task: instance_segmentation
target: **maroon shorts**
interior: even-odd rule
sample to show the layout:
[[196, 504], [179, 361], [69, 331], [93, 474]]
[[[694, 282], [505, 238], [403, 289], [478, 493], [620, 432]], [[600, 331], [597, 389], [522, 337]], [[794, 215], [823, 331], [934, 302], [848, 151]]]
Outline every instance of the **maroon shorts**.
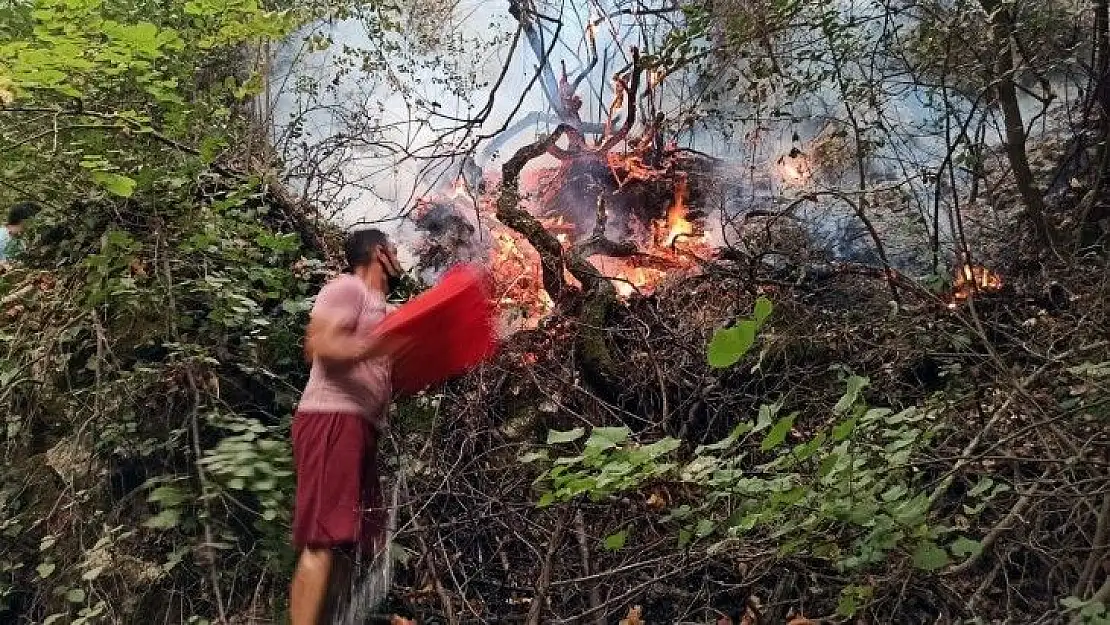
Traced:
[[376, 430], [368, 420], [356, 414], [317, 412], [297, 412], [292, 426], [293, 452], [296, 475], [296, 490], [293, 523], [293, 544], [298, 553], [305, 548], [317, 549], [356, 546], [371, 549], [383, 538], [386, 517], [382, 505], [377, 467]]

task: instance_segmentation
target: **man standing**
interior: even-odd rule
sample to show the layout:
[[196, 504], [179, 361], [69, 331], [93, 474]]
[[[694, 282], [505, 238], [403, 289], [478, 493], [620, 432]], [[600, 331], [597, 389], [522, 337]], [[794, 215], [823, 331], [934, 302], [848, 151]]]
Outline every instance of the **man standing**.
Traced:
[[395, 248], [381, 231], [370, 229], [351, 232], [344, 245], [348, 271], [325, 285], [315, 301], [305, 339], [305, 355], [311, 362], [311, 372], [293, 421], [293, 450], [297, 484], [292, 539], [299, 556], [291, 587], [291, 625], [315, 625], [333, 617], [338, 607], [336, 593], [347, 591], [350, 566], [354, 554], [372, 555], [382, 548], [386, 517], [382, 505], [376, 468], [377, 437], [385, 421], [391, 394], [389, 358], [403, 348], [394, 341], [370, 337], [373, 329], [386, 314], [386, 297], [389, 281], [401, 275]]
[[6, 263], [14, 251], [18, 249], [17, 241], [23, 230], [25, 222], [36, 214], [39, 206], [31, 202], [22, 202], [11, 207], [4, 229], [0, 230], [0, 263]]

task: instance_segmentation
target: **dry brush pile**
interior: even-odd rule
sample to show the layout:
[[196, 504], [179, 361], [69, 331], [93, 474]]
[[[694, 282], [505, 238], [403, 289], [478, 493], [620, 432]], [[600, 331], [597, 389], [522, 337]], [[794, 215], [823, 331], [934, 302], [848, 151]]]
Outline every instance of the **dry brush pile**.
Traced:
[[[1018, 272], [1016, 259], [994, 268], [1008, 276], [1005, 289], [959, 302], [904, 277], [850, 265], [824, 264], [773, 268], [736, 251], [704, 263], [698, 275], [675, 277], [651, 296], [607, 301], [597, 316], [598, 284], [571, 294], [538, 329], [514, 335], [496, 361], [452, 384], [439, 395], [401, 405], [393, 443], [403, 475], [398, 540], [406, 555], [394, 598], [426, 622], [613, 622], [638, 604], [647, 622], [782, 623], [799, 616], [831, 623], [1067, 622], [1083, 598], [1107, 599], [1110, 498], [1107, 380], [1108, 275], [1105, 256], [1092, 253]], [[734, 486], [749, 479], [774, 481], [782, 460], [838, 426], [836, 409], [854, 375], [869, 379], [857, 400], [863, 408], [886, 407], [897, 414], [926, 414], [907, 461], [893, 468], [928, 502], [920, 516], [897, 530], [897, 539], [880, 546], [872, 519], [817, 523], [789, 533], [769, 517], [739, 532], [740, 512], [772, 498], [784, 525], [814, 499], [793, 491], [745, 497]], [[666, 459], [677, 467], [646, 473], [623, 488], [582, 488], [578, 495], [552, 499], [551, 466], [573, 465], [581, 444], [553, 445], [548, 432], [609, 432], [626, 427], [631, 445], [617, 439], [616, 449], [646, 449], [670, 436], [682, 442]], [[772, 403], [797, 414], [780, 434], [783, 447], [760, 445], [761, 435], [742, 436], [722, 452], [740, 468], [723, 495], [685, 472], [704, 446], [720, 441]], [[754, 348], [734, 366], [715, 369], [706, 362], [713, 331], [750, 315], [759, 296], [775, 304]], [[537, 451], [564, 458], [553, 465], [519, 460]], [[805, 477], [824, 469], [802, 463], [781, 471]], [[873, 441], [860, 429], [846, 437], [862, 451]], [[700, 511], [713, 526], [702, 533], [688, 511]], [[875, 429], [874, 441], [894, 430]]]

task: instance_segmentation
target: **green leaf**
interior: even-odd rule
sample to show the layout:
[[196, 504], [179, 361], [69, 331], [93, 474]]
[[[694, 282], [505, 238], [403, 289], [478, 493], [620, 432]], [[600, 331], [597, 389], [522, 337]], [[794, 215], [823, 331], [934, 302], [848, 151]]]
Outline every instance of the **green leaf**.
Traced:
[[530, 463], [542, 460], [548, 460], [549, 458], [547, 450], [541, 450], [539, 451], [526, 453], [519, 457], [518, 461], [522, 463]]
[[773, 404], [764, 404], [760, 406], [755, 427], [752, 431], [753, 433], [762, 431], [773, 424], [776, 417], [782, 406], [782, 402], [780, 401]]
[[834, 469], [836, 469], [842, 457], [837, 452], [832, 452], [821, 460], [818, 470], [818, 478], [823, 479], [830, 475]]
[[65, 596], [67, 601], [71, 603], [84, 603], [86, 599], [86, 595], [84, 590], [80, 588], [73, 588], [68, 590]]
[[220, 151], [226, 147], [227, 143], [222, 138], [214, 137], [205, 137], [201, 142], [199, 149], [201, 159], [205, 163], [210, 163], [214, 161]]
[[52, 562], [48, 561], [40, 564], [36, 569], [38, 574], [41, 579], [45, 579], [49, 577], [55, 570], [57, 566]]
[[733, 429], [727, 437], [715, 443], [698, 446], [695, 450], [695, 455], [700, 455], [708, 451], [720, 451], [729, 448], [738, 441], [741, 436], [753, 430], [754, 426], [749, 422], [742, 422], [733, 428]]
[[761, 451], [767, 451], [776, 448], [781, 445], [792, 428], [795, 419], [798, 413], [794, 412], [778, 420], [765, 437], [761, 445]]
[[881, 498], [884, 502], [890, 502], [900, 498], [907, 494], [908, 490], [903, 484], [897, 484], [892, 486], [882, 493]]
[[845, 413], [856, 403], [863, 388], [869, 385], [869, 378], [853, 375], [848, 378], [847, 385], [847, 390], [834, 407], [834, 412], [839, 415]]
[[647, 458], [652, 459], [657, 458], [677, 449], [681, 445], [681, 441], [672, 437], [666, 437], [653, 443], [643, 446], [638, 451], [646, 455]]
[[907, 526], [913, 526], [923, 522], [930, 506], [929, 498], [923, 494], [919, 495], [905, 502], [896, 509], [893, 513], [894, 518], [901, 524]]
[[173, 486], [162, 486], [153, 490], [148, 496], [147, 502], [159, 502], [165, 507], [174, 507], [180, 504], [185, 500], [185, 496], [180, 489]]
[[832, 436], [835, 441], [839, 442], [849, 438], [856, 427], [856, 418], [854, 417], [846, 420], [835, 425], [832, 431]]
[[988, 477], [983, 477], [975, 487], [968, 491], [968, 496], [973, 497], [977, 497], [988, 491], [994, 484], [994, 481]]
[[850, 585], [842, 589], [839, 597], [837, 611], [838, 616], [851, 617], [858, 611], [860, 602], [864, 602], [870, 600], [874, 592], [874, 588], [870, 586], [864, 586]]
[[1086, 602], [1085, 606], [1081, 608], [1080, 613], [1084, 618], [1085, 623], [1092, 625], [1110, 625], [1110, 619], [1106, 619], [1106, 606], [1100, 601], [1092, 599]]
[[934, 543], [930, 541], [922, 541], [915, 549], [912, 557], [914, 566], [927, 571], [935, 571], [949, 564], [949, 558], [947, 552], [939, 547]]
[[714, 334], [708, 347], [708, 364], [715, 368], [727, 368], [737, 363], [750, 349], [754, 343], [756, 328], [755, 323], [750, 320], [745, 320], [730, 328], [717, 330]]
[[592, 448], [600, 450], [613, 448], [627, 440], [631, 431], [626, 427], [596, 427], [592, 431], [585, 444], [587, 448]]
[[157, 515], [149, 519], [143, 523], [144, 527], [155, 529], [169, 529], [174, 527], [179, 523], [180, 514], [178, 510], [174, 508], [168, 508], [163, 510]]
[[311, 310], [311, 305], [307, 302], [303, 300], [298, 300], [288, 299], [283, 301], [282, 306], [283, 311], [289, 314], [295, 314], [306, 311]]
[[583, 436], [585, 432], [584, 428], [579, 427], [568, 431], [549, 430], [547, 441], [547, 445], [556, 444], [569, 443], [577, 440]]
[[1087, 603], [1083, 600], [1074, 596], [1070, 596], [1059, 600], [1062, 606], [1071, 610], [1077, 610], [1082, 608]]
[[615, 551], [623, 548], [626, 542], [628, 534], [628, 530], [623, 530], [608, 536], [604, 539], [604, 545], [607, 550], [611, 551]]
[[769, 317], [773, 310], [773, 305], [771, 301], [765, 297], [761, 296], [756, 299], [754, 307], [753, 315], [756, 322], [760, 325]]
[[95, 171], [91, 173], [93, 181], [111, 193], [118, 196], [126, 198], [131, 197], [136, 186], [136, 181], [129, 177], [109, 172]]
[[979, 541], [960, 536], [949, 545], [949, 549], [955, 557], [961, 557], [978, 556], [982, 551], [982, 545]]
[[548, 507], [554, 503], [555, 503], [555, 496], [552, 492], [547, 492], [542, 495], [537, 504], [538, 507], [543, 508]]
[[816, 454], [827, 439], [826, 432], [819, 432], [814, 438], [796, 447], [792, 451], [796, 460], [801, 461], [807, 460]]
[[711, 520], [703, 519], [697, 525], [695, 531], [696, 537], [701, 538], [707, 536], [713, 532], [715, 528], [715, 524]]
[[848, 617], [853, 617], [858, 609], [858, 605], [854, 594], [842, 591], [839, 597], [836, 611], [839, 616]]

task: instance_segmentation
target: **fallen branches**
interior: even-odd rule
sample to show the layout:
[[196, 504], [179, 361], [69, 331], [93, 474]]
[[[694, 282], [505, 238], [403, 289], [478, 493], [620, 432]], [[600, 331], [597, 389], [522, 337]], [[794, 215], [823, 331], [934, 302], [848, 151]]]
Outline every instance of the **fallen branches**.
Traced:
[[[981, 345], [944, 344], [945, 337], [968, 332], [962, 319], [904, 275], [903, 306], [891, 309], [888, 294], [873, 281], [885, 278], [882, 267], [831, 267], [814, 281], [755, 286], [777, 306], [751, 362], [728, 371], [711, 371], [704, 361], [708, 334], [751, 308], [747, 264], [706, 262], [706, 274], [665, 284], [654, 295], [615, 302], [594, 329], [612, 360], [611, 396], [586, 376], [580, 339], [586, 331], [588, 291], [609, 283], [580, 263], [582, 251], [573, 247], [562, 251], [563, 268], [582, 280], [581, 297], [568, 297], [543, 327], [514, 339], [495, 363], [449, 390], [442, 406], [461, 427], [435, 427], [433, 452], [421, 456], [429, 474], [415, 490], [419, 508], [439, 520], [459, 588], [474, 606], [485, 605], [487, 618], [591, 621], [616, 618], [638, 603], [647, 621], [704, 622], [750, 602], [766, 614], [833, 614], [842, 588], [865, 584], [875, 592], [865, 609], [875, 622], [909, 622], [959, 617], [1031, 622], [1064, 618], [1057, 601], [1085, 583], [1086, 597], [1099, 590], [1099, 515], [1106, 490], [1105, 465], [1093, 461], [1110, 442], [1088, 428], [1078, 412], [1058, 413], [1052, 389], [1081, 387], [1066, 380], [1068, 368], [1083, 360], [1105, 361], [1107, 346], [1076, 328], [1073, 318], [1040, 318], [1037, 329], [1025, 329], [1025, 301], [1008, 295], [980, 301], [980, 318], [989, 335], [1018, 337], [992, 345], [996, 356], [1022, 370], [1020, 393]], [[561, 508], [535, 508], [534, 472], [515, 458], [541, 447], [548, 431], [622, 424], [632, 426], [642, 444], [678, 430], [689, 445], [716, 442], [771, 397], [803, 415], [816, 414], [835, 403], [841, 391], [835, 372], [844, 368], [870, 376], [869, 404], [931, 406], [935, 441], [913, 464], [932, 488], [929, 526], [953, 526], [982, 550], [932, 574], [914, 569], [909, 553], [898, 549], [886, 555], [888, 575], [879, 567], [860, 577], [822, 557], [781, 555], [775, 538], [759, 532], [680, 550], [674, 542], [683, 525], [668, 516], [683, 505], [697, 505], [706, 495], [675, 483], [654, 483], [609, 499]], [[970, 489], [984, 477], [1013, 486], [984, 499], [977, 515], [956, 522]], [[795, 445], [808, 440], [822, 425], [802, 416], [786, 436]], [[1083, 307], [1084, 327], [1105, 308], [1091, 299]], [[1085, 448], [1089, 461], [1069, 462], [1072, 448]], [[799, 580], [807, 578], [818, 591], [798, 593]], [[922, 360], [948, 373], [946, 380], [928, 372]], [[1056, 354], [1046, 361], [1022, 356], [1031, 352]], [[602, 544], [618, 533], [628, 545]], [[815, 543], [837, 539], [817, 532]], [[944, 402], [929, 403], [944, 388]]]
[[547, 596], [551, 583], [555, 553], [561, 545], [564, 534], [569, 524], [573, 511], [573, 506], [566, 506], [562, 512], [556, 525], [555, 530], [548, 543], [547, 550], [536, 582], [533, 596], [530, 605], [530, 609], [526, 621], [526, 625], [539, 625], [547, 604]]

